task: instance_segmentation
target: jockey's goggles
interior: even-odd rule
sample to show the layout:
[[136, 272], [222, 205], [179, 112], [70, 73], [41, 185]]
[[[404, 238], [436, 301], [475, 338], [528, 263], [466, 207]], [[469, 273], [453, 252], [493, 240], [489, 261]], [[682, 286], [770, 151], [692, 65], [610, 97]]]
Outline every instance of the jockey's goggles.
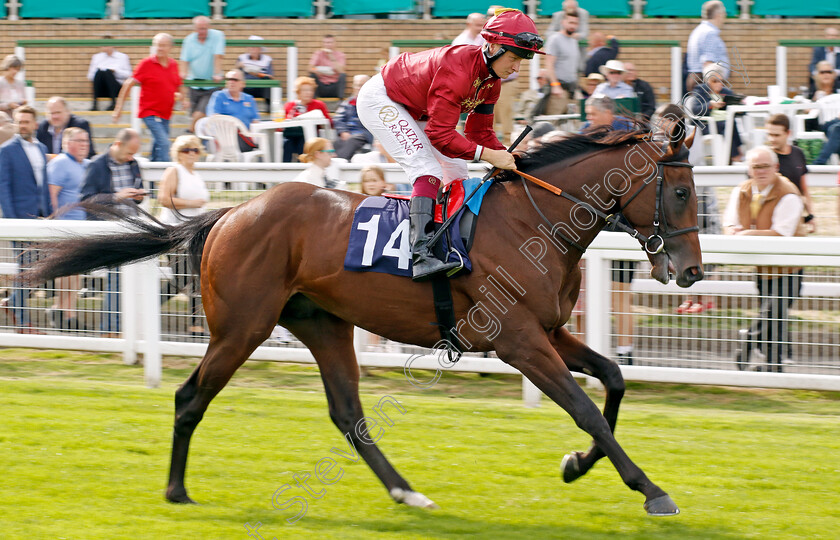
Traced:
[[484, 31], [512, 39], [515, 46], [527, 49], [535, 50], [543, 47], [544, 41], [539, 35], [531, 32], [522, 32], [514, 35], [509, 33], [485, 29]]

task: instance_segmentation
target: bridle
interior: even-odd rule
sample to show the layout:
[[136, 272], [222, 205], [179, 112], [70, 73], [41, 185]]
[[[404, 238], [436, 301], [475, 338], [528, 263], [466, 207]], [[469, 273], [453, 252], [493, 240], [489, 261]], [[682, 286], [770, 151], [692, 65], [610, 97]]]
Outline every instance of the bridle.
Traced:
[[[669, 230], [662, 202], [663, 195], [662, 188], [664, 180], [664, 166], [693, 168], [692, 164], [678, 161], [658, 161], [656, 170], [650, 177], [646, 178], [642, 184], [617, 211], [608, 214], [552, 185], [532, 176], [517, 170], [512, 171], [521, 176], [525, 191], [532, 205], [541, 218], [547, 223], [550, 228], [551, 234], [555, 234], [581, 252], [585, 252], [586, 248], [582, 246], [562, 233], [555, 230], [556, 226], [547, 218], [537, 205], [530, 192], [527, 180], [546, 189], [551, 192], [585, 208], [616, 228], [628, 233], [642, 243], [646, 252], [651, 255], [665, 252], [665, 239], [693, 232], [699, 231], [699, 226], [690, 227], [673, 230]], [[656, 196], [653, 220], [654, 233], [647, 237], [637, 230], [622, 213], [627, 207], [655, 178], [656, 182]]]

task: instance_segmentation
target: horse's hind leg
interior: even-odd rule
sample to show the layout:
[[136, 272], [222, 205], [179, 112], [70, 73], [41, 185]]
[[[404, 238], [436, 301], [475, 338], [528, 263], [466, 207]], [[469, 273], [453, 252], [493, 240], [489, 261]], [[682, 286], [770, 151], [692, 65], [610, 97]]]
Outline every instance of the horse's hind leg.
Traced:
[[[280, 322], [285, 326], [307, 346], [318, 363], [326, 394], [331, 419], [353, 448], [347, 447], [347, 453], [358, 452], [380, 480], [396, 502], [418, 507], [435, 508], [435, 504], [421, 493], [413, 491], [408, 483], [393, 467], [369, 435], [359, 396], [359, 369], [355, 355], [352, 325], [322, 310], [317, 310], [305, 318], [281, 318]], [[388, 411], [397, 411], [396, 407], [391, 406]]]
[[[574, 337], [565, 327], [561, 327], [548, 336], [555, 350], [559, 353], [567, 367], [574, 372], [584, 373], [599, 379], [606, 389], [606, 397], [603, 414], [612, 432], [615, 432], [619, 406], [625, 391], [625, 385], [620, 369], [617, 364], [594, 351]], [[584, 475], [599, 460], [606, 456], [594, 441], [587, 453], [577, 452], [571, 453], [564, 457], [561, 467], [564, 482], [571, 482]]]
[[194, 503], [187, 494], [184, 482], [188, 452], [192, 435], [212, 399], [222, 390], [233, 374], [247, 359], [256, 347], [269, 337], [275, 318], [268, 317], [261, 321], [238, 313], [239, 331], [228, 330], [212, 337], [205, 356], [184, 384], [175, 393], [175, 420], [170, 472], [166, 496], [169, 501], [180, 503]]

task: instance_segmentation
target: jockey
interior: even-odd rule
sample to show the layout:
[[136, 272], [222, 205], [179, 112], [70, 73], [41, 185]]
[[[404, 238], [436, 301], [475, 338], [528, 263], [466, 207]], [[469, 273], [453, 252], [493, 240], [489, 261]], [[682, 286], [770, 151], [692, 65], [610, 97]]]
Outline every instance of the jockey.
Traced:
[[[485, 25], [481, 33], [487, 43], [483, 47], [471, 45], [447, 46], [417, 53], [404, 53], [392, 59], [362, 87], [357, 100], [358, 114], [363, 124], [381, 143], [389, 154], [402, 166], [413, 186], [410, 204], [410, 240], [412, 248], [413, 280], [422, 281], [458, 267], [458, 262], [447, 263], [436, 259], [428, 244], [434, 230], [434, 206], [440, 185], [468, 177], [467, 160], [482, 159], [501, 169], [515, 169], [514, 158], [499, 141], [493, 129], [493, 107], [500, 95], [501, 79], [519, 71], [521, 60], [533, 58], [543, 44], [533, 21], [519, 10], [499, 9]], [[463, 136], [455, 130], [461, 113], [468, 113]]]

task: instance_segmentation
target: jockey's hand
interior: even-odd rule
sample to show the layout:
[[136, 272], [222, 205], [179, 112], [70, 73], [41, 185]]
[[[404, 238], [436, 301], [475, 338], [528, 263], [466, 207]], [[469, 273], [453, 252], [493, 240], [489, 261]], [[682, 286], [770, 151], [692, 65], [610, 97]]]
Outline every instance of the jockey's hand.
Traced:
[[515, 161], [513, 155], [505, 150], [496, 150], [485, 147], [482, 152], [481, 159], [500, 169], [511, 170], [516, 168]]

